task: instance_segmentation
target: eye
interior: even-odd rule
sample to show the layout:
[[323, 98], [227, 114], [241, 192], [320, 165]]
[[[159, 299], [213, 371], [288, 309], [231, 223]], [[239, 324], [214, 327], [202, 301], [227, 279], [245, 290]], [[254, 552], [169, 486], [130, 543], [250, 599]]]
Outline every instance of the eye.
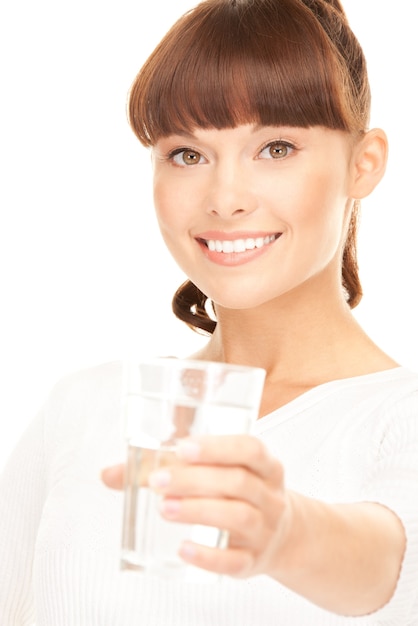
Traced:
[[258, 158], [265, 159], [274, 159], [278, 160], [283, 159], [291, 154], [291, 152], [295, 149], [293, 145], [287, 142], [281, 141], [274, 141], [266, 145], [260, 152]]
[[194, 165], [205, 162], [207, 161], [204, 158], [198, 151], [188, 148], [179, 148], [169, 153], [168, 157], [174, 164], [182, 167], [185, 166]]

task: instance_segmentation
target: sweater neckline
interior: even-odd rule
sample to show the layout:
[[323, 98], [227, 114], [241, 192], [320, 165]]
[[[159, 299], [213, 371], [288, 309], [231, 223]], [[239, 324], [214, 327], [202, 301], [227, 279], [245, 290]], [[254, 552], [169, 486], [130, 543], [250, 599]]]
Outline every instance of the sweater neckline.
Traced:
[[353, 386], [372, 384], [378, 382], [386, 382], [418, 375], [407, 368], [403, 366], [397, 366], [385, 370], [341, 379], [337, 379], [322, 383], [308, 390], [287, 403], [258, 419], [255, 423], [253, 431], [260, 434], [263, 431], [265, 426], [269, 426], [272, 421], [276, 424], [283, 422], [303, 410], [319, 402], [329, 395], [337, 390], [346, 389]]

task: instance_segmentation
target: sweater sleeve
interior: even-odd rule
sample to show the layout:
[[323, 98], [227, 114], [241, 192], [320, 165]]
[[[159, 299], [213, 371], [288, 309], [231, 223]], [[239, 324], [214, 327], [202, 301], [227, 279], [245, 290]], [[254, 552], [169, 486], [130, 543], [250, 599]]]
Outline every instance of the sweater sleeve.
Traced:
[[393, 625], [410, 624], [410, 615], [416, 615], [418, 602], [418, 391], [385, 410], [391, 417], [382, 416], [382, 422], [385, 426], [384, 431], [380, 431], [379, 440], [374, 442], [373, 462], [369, 474], [365, 478], [363, 499], [380, 503], [395, 512], [404, 526], [406, 537], [406, 549], [396, 590], [388, 604], [375, 614], [377, 624]]
[[34, 612], [32, 586], [32, 569], [35, 543], [44, 500], [46, 480], [44, 444], [44, 424], [45, 412], [43, 409], [30, 425], [20, 440], [0, 476], [0, 625], [5, 626], [26, 626], [34, 622]]

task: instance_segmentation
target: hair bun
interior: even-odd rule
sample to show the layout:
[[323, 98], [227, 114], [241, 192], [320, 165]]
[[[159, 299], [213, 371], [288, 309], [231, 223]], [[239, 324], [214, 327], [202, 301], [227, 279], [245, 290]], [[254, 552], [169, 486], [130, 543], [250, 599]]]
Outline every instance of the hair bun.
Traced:
[[341, 11], [343, 10], [343, 8], [340, 1], [338, 0], [322, 0], [332, 5], [335, 8]]
[[345, 12], [340, 0], [324, 0], [325, 2], [329, 4], [334, 8], [341, 13], [345, 15]]
[[329, 5], [342, 15], [345, 16], [345, 12], [340, 0], [303, 0], [304, 4], [310, 8], [313, 9], [316, 4], [316, 6], [321, 5], [325, 5], [323, 4]]

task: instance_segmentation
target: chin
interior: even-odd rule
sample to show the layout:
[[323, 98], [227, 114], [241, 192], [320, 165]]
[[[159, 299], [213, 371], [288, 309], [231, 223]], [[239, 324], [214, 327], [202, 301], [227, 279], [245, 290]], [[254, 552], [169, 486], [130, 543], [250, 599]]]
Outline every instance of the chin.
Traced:
[[216, 306], [232, 310], [249, 310], [258, 308], [273, 301], [271, 294], [262, 296], [261, 294], [258, 296], [254, 294], [243, 294], [242, 292], [236, 294], [230, 293], [220, 296], [219, 293], [213, 294], [214, 297], [209, 296], [209, 298]]

